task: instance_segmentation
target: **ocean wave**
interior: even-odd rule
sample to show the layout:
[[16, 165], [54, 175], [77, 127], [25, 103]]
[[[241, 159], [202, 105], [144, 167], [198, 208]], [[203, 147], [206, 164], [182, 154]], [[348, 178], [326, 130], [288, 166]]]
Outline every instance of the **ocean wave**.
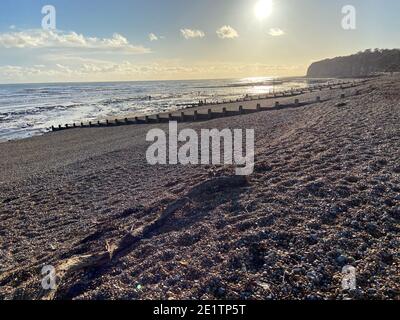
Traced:
[[54, 124], [94, 120], [100, 117], [115, 116], [123, 117], [129, 114], [136, 113], [145, 114], [171, 110], [181, 106], [197, 103], [201, 100], [214, 101], [233, 100], [249, 95], [256, 95], [268, 93], [273, 84], [276, 90], [288, 89], [297, 86], [306, 86], [305, 79], [284, 79], [256, 78], [258, 79], [170, 81], [138, 82], [104, 83], [86, 83], [43, 85], [0, 85], [0, 130], [5, 129], [10, 136], [23, 136], [25, 131], [31, 133], [36, 131], [40, 132], [45, 128]]

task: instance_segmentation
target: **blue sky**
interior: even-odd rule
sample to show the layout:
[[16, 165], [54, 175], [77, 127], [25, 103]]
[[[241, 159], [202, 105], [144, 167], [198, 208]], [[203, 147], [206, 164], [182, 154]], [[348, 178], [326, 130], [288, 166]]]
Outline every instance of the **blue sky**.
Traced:
[[[71, 0], [1, 0], [0, 5], [0, 82], [108, 81], [129, 80], [181, 79], [298, 75], [303, 75], [311, 62], [322, 58], [348, 54], [369, 48], [389, 48], [400, 47], [400, 0], [273, 0], [273, 9], [270, 15], [260, 20], [255, 13], [255, 7], [259, 0], [115, 0], [111, 1]], [[42, 17], [41, 8], [49, 4], [56, 8], [57, 30], [48, 35], [41, 28]], [[343, 15], [341, 11], [344, 5], [352, 5], [356, 8], [357, 30], [345, 30], [340, 26]]]

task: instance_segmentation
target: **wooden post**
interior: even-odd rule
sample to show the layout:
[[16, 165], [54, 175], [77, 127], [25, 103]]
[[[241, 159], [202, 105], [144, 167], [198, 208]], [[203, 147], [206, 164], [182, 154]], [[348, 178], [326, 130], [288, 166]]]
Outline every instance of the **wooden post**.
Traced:
[[96, 122], [98, 123], [98, 126], [102, 126], [101, 125], [100, 121]]
[[227, 115], [227, 112], [226, 108], [223, 108], [222, 112], [224, 117], [228, 116]]
[[261, 105], [259, 104], [257, 104], [256, 109], [257, 111], [261, 111]]
[[73, 122], [73, 127], [76, 128], [76, 124], [74, 123]]
[[185, 120], [185, 113], [183, 112], [181, 112], [181, 121], [184, 122]]
[[106, 121], [106, 125], [109, 126], [109, 120], [107, 119]]
[[135, 123], [139, 123], [139, 118], [137, 117], [135, 117]]
[[280, 106], [280, 102], [278, 101], [275, 102], [275, 107], [279, 107]]
[[158, 123], [162, 122], [161, 121], [160, 115], [158, 114], [157, 113], [156, 118]]
[[68, 129], [69, 127], [68, 123], [67, 125], [66, 123], [65, 128]]
[[89, 122], [89, 127], [92, 127], [92, 122]]
[[54, 128], [53, 124], [51, 128], [54, 133], [55, 130], [55, 126]]
[[197, 121], [198, 119], [198, 111], [194, 111], [194, 121]]
[[243, 114], [243, 106], [240, 105], [239, 108], [239, 114]]
[[318, 96], [317, 95], [316, 102], [321, 102], [321, 98], [322, 97]]
[[84, 127], [84, 125], [82, 121], [80, 125], [82, 126], [80, 127]]
[[148, 123], [150, 122], [149, 116], [145, 116], [145, 122]]
[[299, 106], [299, 99], [295, 99], [295, 104], [294, 102], [295, 106]]
[[59, 130], [63, 129], [62, 128], [61, 124], [60, 126], [59, 124]]
[[168, 118], [169, 116], [169, 121], [173, 121], [173, 117], [172, 113], [169, 113]]
[[125, 123], [128, 124], [129, 124], [129, 122], [128, 118], [125, 118]]
[[211, 109], [208, 109], [208, 118], [211, 119], [213, 118], [212, 111]]

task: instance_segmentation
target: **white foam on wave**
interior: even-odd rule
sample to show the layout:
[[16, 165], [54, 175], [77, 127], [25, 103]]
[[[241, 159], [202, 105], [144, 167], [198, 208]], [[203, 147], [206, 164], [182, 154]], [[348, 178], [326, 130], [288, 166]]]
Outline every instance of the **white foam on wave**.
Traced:
[[269, 78], [258, 78], [253, 81], [247, 79], [239, 80], [164, 81], [142, 82], [98, 83], [31, 85], [0, 85], [0, 140], [19, 139], [45, 133], [53, 125], [84, 122], [95, 120], [100, 118], [119, 117], [135, 113], [139, 114], [152, 113], [177, 109], [180, 105], [196, 103], [200, 100], [227, 100], [240, 98], [246, 95], [268, 94], [273, 89], [278, 90], [287, 89], [293, 87], [303, 87], [307, 85], [305, 79], [288, 79], [280, 81], [273, 81]]

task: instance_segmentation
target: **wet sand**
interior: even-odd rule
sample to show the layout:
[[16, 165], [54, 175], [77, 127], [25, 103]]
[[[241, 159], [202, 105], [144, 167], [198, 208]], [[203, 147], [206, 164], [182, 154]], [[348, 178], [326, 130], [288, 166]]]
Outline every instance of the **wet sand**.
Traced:
[[[206, 121], [180, 124], [181, 128], [256, 129], [256, 172], [244, 180], [235, 178], [232, 167], [196, 166], [149, 166], [146, 161], [146, 134], [150, 128], [167, 128], [169, 124], [155, 124], [66, 130], [24, 140], [0, 144], [0, 299], [227, 299], [399, 299], [400, 269], [399, 253], [400, 183], [400, 121], [400, 77], [374, 79], [358, 88], [347, 89], [345, 99], [340, 99], [341, 89], [310, 93], [296, 97], [303, 101], [313, 101], [318, 94], [326, 101], [293, 108], [286, 108]], [[41, 290], [41, 267], [54, 264], [60, 278], [58, 290], [50, 292]], [[347, 264], [357, 269], [357, 290], [342, 291], [342, 269]], [[267, 101], [253, 101], [248, 104], [260, 103], [267, 108]]]

